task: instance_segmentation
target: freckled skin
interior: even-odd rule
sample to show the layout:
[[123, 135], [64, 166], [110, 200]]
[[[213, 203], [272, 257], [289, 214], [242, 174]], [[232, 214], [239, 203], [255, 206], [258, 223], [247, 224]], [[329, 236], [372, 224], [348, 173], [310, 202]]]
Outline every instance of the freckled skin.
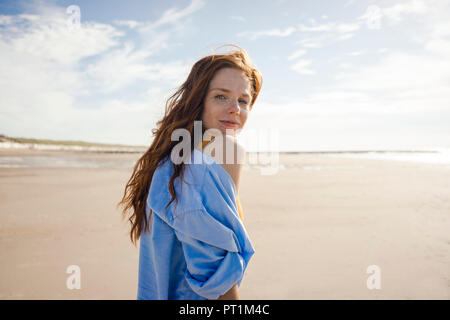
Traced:
[[[251, 98], [241, 95], [245, 93], [251, 96], [250, 82], [245, 74], [239, 70], [231, 68], [226, 68], [218, 70], [210, 83], [208, 89], [204, 102], [204, 110], [202, 116], [203, 126], [207, 128], [215, 128], [220, 130], [226, 136], [226, 128], [219, 120], [232, 120], [238, 123], [238, 127], [234, 129], [238, 132], [243, 129], [249, 115]], [[226, 92], [214, 90], [216, 88], [226, 88], [232, 92]]]

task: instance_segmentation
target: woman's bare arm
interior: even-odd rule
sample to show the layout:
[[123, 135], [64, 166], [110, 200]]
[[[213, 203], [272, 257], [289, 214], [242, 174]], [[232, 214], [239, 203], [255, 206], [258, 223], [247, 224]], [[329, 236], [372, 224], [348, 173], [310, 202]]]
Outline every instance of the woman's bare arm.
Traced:
[[239, 300], [238, 289], [238, 288], [237, 284], [234, 284], [232, 288], [227, 292], [223, 295], [218, 298], [218, 300]]

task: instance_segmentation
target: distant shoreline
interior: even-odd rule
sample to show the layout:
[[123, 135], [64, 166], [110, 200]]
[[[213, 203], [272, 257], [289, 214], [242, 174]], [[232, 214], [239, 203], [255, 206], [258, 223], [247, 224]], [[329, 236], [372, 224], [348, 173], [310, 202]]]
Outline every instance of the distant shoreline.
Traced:
[[[96, 143], [81, 141], [65, 141], [15, 137], [9, 137], [4, 135], [0, 135], [0, 150], [5, 149], [11, 150], [18, 149], [38, 150], [49, 151], [73, 151], [90, 152], [113, 153], [144, 153], [148, 146], [139, 146], [115, 144]], [[438, 153], [441, 151], [433, 150], [372, 150], [329, 150], [307, 151], [279, 151], [280, 154], [294, 155], [311, 154], [363, 154], [372, 153], [376, 154], [397, 153]], [[267, 150], [265, 151], [247, 151], [247, 153], [270, 153], [276, 151]]]
[[52, 151], [72, 151], [91, 152], [114, 153], [137, 153], [144, 152], [147, 147], [143, 146], [134, 146], [115, 144], [94, 143], [82, 141], [65, 141], [51, 140], [28, 138], [9, 137], [4, 135], [0, 135], [0, 149], [14, 150], [21, 149], [33, 150]]

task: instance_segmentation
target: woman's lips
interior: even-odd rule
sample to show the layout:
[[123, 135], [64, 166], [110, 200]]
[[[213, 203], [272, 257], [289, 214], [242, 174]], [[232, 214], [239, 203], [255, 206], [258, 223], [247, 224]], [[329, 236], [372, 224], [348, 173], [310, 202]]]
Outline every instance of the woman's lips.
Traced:
[[233, 128], [237, 128], [239, 125], [238, 124], [227, 121], [224, 121], [220, 120], [221, 123], [226, 127]]

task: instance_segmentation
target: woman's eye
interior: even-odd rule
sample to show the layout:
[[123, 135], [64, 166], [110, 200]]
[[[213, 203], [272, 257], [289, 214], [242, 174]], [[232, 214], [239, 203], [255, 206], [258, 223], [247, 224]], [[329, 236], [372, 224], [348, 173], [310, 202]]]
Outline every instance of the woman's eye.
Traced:
[[[227, 97], [223, 95], [216, 95], [215, 98], [219, 100], [223, 100], [221, 101], [227, 100]], [[245, 100], [241, 99], [241, 100], [238, 101], [246, 106], [248, 106], [248, 102]]]

